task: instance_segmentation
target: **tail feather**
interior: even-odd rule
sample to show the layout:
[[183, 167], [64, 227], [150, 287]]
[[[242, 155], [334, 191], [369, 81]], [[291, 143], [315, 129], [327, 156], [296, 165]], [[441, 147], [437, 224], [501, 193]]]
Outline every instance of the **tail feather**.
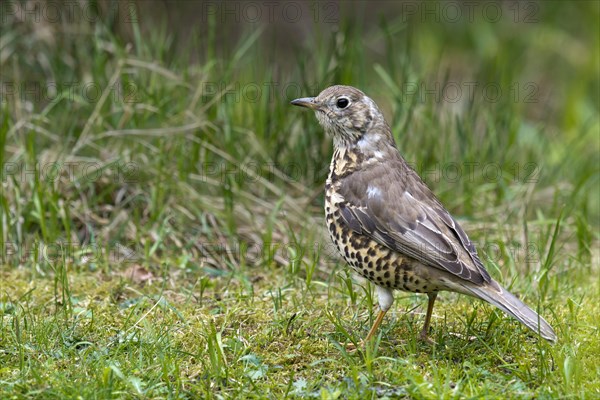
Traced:
[[556, 342], [557, 338], [556, 334], [551, 326], [538, 314], [511, 293], [493, 281], [491, 285], [485, 285], [481, 286], [471, 285], [462, 285], [468, 294], [486, 301], [502, 310], [507, 314], [519, 321], [548, 341]]

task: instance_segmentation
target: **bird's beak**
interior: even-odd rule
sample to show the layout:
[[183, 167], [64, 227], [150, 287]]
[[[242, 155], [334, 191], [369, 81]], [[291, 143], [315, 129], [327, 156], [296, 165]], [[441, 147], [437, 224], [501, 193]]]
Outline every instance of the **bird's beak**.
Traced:
[[292, 101], [291, 102], [292, 105], [300, 106], [308, 108], [315, 110], [318, 109], [319, 105], [316, 101], [314, 97], [307, 97], [303, 98], [299, 98]]

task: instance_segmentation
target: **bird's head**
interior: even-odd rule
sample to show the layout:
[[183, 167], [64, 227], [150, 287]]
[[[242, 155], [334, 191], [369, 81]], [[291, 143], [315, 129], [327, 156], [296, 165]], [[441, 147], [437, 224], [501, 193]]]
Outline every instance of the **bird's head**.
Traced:
[[327, 88], [315, 97], [300, 98], [293, 100], [291, 104], [308, 108], [314, 110], [318, 120], [328, 134], [333, 137], [335, 146], [341, 146], [348, 147], [356, 145], [359, 141], [364, 140], [368, 141], [376, 136], [387, 136], [391, 140], [390, 130], [381, 112], [373, 100], [366, 96], [362, 91], [350, 86], [335, 85]]

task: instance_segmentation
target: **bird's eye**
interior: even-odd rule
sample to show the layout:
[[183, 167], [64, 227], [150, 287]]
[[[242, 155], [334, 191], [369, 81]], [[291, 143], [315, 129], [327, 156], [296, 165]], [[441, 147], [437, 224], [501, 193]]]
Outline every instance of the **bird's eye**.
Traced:
[[336, 104], [338, 108], [342, 109], [347, 107], [349, 104], [349, 100], [346, 98], [343, 97], [338, 99]]

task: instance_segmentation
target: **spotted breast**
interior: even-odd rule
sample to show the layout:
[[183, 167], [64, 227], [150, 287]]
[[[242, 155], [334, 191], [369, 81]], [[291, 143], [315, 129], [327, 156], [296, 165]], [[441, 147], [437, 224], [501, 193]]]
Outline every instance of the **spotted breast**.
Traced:
[[356, 273], [379, 286], [418, 293], [425, 293], [436, 292], [443, 289], [429, 278], [429, 269], [410, 257], [402, 255], [377, 242], [366, 235], [360, 234], [351, 229], [342, 217], [346, 203], [337, 191], [342, 180], [357, 172], [357, 167], [365, 161], [363, 155], [359, 152], [342, 149], [335, 149], [326, 185], [325, 212], [327, 226], [330, 238], [343, 258]]

